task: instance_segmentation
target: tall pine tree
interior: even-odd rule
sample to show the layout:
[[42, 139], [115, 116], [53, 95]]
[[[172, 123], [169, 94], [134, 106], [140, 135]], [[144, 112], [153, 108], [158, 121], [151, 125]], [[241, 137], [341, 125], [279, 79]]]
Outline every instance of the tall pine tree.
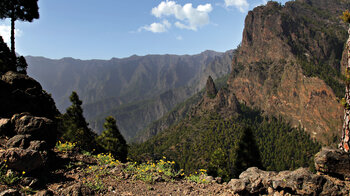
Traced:
[[127, 145], [125, 140], [121, 134], [116, 124], [116, 120], [111, 116], [110, 116], [105, 119], [104, 128], [105, 129], [100, 136], [98, 136], [97, 140], [99, 145], [105, 150], [109, 152], [120, 161], [126, 161], [127, 155]]
[[78, 94], [73, 91], [70, 97], [70, 101], [73, 102], [71, 106], [67, 108], [66, 113], [62, 115], [62, 133], [61, 140], [67, 141], [75, 143], [80, 147], [85, 150], [91, 151], [96, 148], [96, 144], [95, 140], [96, 134], [88, 128], [88, 124], [85, 119], [83, 115], [82, 102], [79, 98]]
[[39, 14], [38, 9], [39, 11], [38, 3], [37, 5], [38, 0], [1, 0], [0, 5], [0, 19], [9, 18], [11, 19], [11, 51], [14, 55], [15, 53], [15, 36], [14, 38], [15, 30], [15, 21], [18, 20], [32, 22], [34, 18], [35, 19], [39, 19]]

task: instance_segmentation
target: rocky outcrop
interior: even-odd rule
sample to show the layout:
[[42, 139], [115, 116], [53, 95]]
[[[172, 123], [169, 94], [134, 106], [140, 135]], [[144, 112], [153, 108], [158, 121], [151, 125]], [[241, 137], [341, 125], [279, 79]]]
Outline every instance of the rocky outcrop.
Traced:
[[57, 135], [57, 126], [55, 118], [59, 113], [51, 97], [44, 91], [39, 83], [26, 75], [13, 72], [8, 72], [1, 76], [0, 85], [1, 89], [0, 100], [0, 159], [5, 161], [9, 169], [13, 169], [22, 172], [22, 171], [29, 172], [40, 169], [47, 165], [48, 157], [48, 151], [55, 146]]
[[294, 171], [284, 171], [278, 172], [261, 170], [255, 167], [248, 168], [247, 170], [240, 174], [239, 179], [232, 179], [227, 185], [232, 189], [234, 193], [243, 194], [247, 194], [262, 195], [260, 194], [279, 195], [348, 195], [350, 192], [350, 180], [349, 176], [350, 172], [350, 158], [349, 154], [337, 149], [323, 148], [320, 152], [315, 155], [315, 164], [317, 175], [310, 172], [308, 168], [300, 168]]
[[[207, 95], [204, 95], [197, 105], [194, 106], [189, 113], [190, 113], [190, 116], [201, 116], [206, 113], [211, 112], [219, 113], [221, 116], [225, 118], [239, 115], [240, 111], [240, 108], [239, 103], [234, 93], [230, 93], [228, 89], [224, 87], [219, 90], [215, 95], [216, 96], [208, 96], [208, 89], [207, 91]], [[213, 83], [209, 82], [209, 86], [213, 86], [212, 90], [214, 90], [215, 86], [214, 81]], [[210, 80], [209, 78], [208, 81]]]
[[328, 175], [336, 177], [350, 181], [350, 154], [338, 149], [323, 148], [320, 152], [315, 155], [315, 167], [317, 171], [321, 174]]
[[11, 118], [15, 114], [27, 112], [35, 116], [46, 117], [52, 119], [59, 113], [51, 96], [44, 91], [39, 83], [33, 79], [24, 74], [20, 74], [15, 72], [10, 71], [1, 76], [0, 85], [1, 92], [0, 95], [0, 118]]
[[263, 171], [255, 167], [251, 167], [253, 168], [249, 168], [239, 176], [239, 179], [233, 179], [227, 184], [233, 191], [233, 192], [241, 195], [245, 194], [262, 195], [260, 194], [279, 195], [345, 195], [349, 194], [349, 184], [342, 181], [325, 176], [317, 175], [312, 173], [306, 168], [300, 168], [294, 171], [282, 171], [278, 173], [276, 172]]
[[217, 90], [215, 86], [215, 84], [211, 76], [209, 76], [207, 80], [206, 87], [206, 93], [209, 98], [215, 98], [216, 94], [217, 94]]

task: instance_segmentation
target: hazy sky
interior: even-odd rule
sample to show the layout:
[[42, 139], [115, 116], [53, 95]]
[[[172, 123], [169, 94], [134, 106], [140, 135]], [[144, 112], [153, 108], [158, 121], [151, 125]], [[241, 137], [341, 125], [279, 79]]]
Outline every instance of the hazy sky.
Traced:
[[[265, 4], [267, 0], [163, 0], [43, 0], [39, 0], [39, 7], [40, 19], [35, 20], [31, 23], [25, 22], [16, 22], [16, 51], [22, 55], [42, 56], [56, 59], [64, 57], [70, 57], [84, 59], [109, 59], [113, 57], [121, 58], [130, 56], [134, 54], [140, 55], [153, 54], [196, 54], [208, 49], [222, 52], [236, 47], [241, 40], [245, 17], [248, 11], [259, 5]], [[0, 34], [9, 43], [10, 24], [9, 20], [1, 20], [0, 25]], [[278, 0], [283, 4], [287, 0]]]

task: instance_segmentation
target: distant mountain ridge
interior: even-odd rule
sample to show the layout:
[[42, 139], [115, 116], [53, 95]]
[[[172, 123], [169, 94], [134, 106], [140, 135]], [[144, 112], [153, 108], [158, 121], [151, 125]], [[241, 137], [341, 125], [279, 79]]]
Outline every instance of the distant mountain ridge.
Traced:
[[51, 93], [56, 102], [58, 108], [63, 112], [70, 105], [68, 97], [72, 91], [77, 91], [83, 102], [84, 114], [89, 121], [91, 126], [98, 132], [102, 130], [103, 119], [108, 115], [112, 115], [116, 117], [122, 133], [129, 139], [135, 135], [138, 131], [144, 129], [146, 125], [166, 114], [170, 109], [204, 87], [206, 79], [210, 73], [214, 79], [220, 77], [229, 73], [231, 69], [231, 62], [233, 54], [232, 50], [222, 53], [209, 50], [196, 55], [161, 55], [133, 56], [121, 59], [115, 58], [108, 60], [82, 60], [70, 58], [66, 58], [55, 60], [39, 57], [34, 57], [30, 56], [26, 57], [28, 64], [28, 75], [38, 80], [49, 93]]

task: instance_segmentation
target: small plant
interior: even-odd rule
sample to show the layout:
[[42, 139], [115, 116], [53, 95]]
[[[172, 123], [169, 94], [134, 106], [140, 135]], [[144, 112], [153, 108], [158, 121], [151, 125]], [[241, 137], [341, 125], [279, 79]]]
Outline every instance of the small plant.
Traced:
[[[9, 170], [7, 168], [7, 163], [6, 165], [7, 160], [4, 160], [4, 161], [0, 163], [0, 184], [12, 185], [19, 181], [21, 178], [22, 180], [22, 176], [20, 176], [14, 172], [9, 172]], [[25, 173], [23, 170], [22, 175], [26, 174]]]
[[92, 180], [94, 181], [83, 181], [84, 184], [91, 189], [97, 192], [101, 191], [105, 189], [104, 186], [104, 185], [100, 178], [97, 177]]
[[116, 166], [120, 165], [120, 161], [115, 159], [111, 153], [107, 154], [101, 153], [102, 154], [98, 154], [96, 157], [99, 165], [109, 165]]
[[158, 180], [170, 181], [176, 177], [182, 177], [183, 175], [182, 170], [178, 171], [175, 170], [175, 162], [173, 161], [168, 161], [167, 162], [166, 157], [164, 157], [158, 161], [154, 162], [149, 161], [146, 163], [137, 164], [136, 162], [132, 163], [128, 163], [127, 167], [123, 171], [132, 175], [137, 179], [145, 182], [152, 183], [153, 183]]
[[88, 151], [83, 150], [82, 153], [83, 155], [88, 156], [92, 156], [92, 153]]
[[198, 183], [210, 183], [206, 181], [205, 177], [208, 176], [206, 172], [208, 171], [204, 169], [200, 169], [200, 170], [195, 172], [194, 174], [190, 174], [190, 175], [185, 177], [187, 180]]
[[56, 144], [56, 148], [58, 151], [65, 152], [72, 151], [76, 145], [76, 143], [67, 142], [67, 141], [64, 143], [63, 143], [60, 141], [59, 140]]

